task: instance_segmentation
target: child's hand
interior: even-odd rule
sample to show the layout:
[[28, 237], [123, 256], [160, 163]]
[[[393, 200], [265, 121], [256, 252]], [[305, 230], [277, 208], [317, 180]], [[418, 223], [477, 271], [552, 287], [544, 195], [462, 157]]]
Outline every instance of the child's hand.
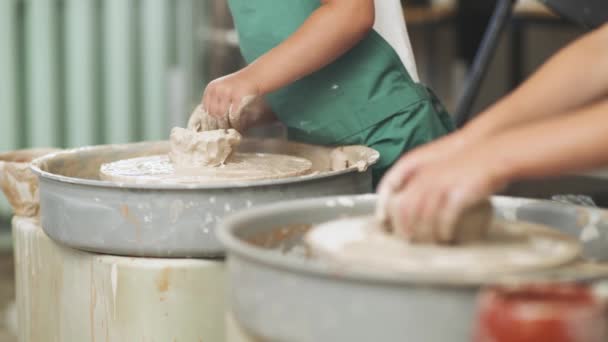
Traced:
[[219, 78], [209, 83], [205, 90], [202, 102], [203, 108], [212, 116], [219, 118], [228, 118], [230, 114], [235, 112], [243, 107], [248, 99], [261, 95], [257, 84], [243, 69], [241, 71]]
[[202, 107], [202, 105], [198, 105], [193, 112], [190, 117], [187, 125], [188, 129], [198, 132], [214, 130], [221, 129], [227, 129], [232, 128], [229, 122], [228, 118], [219, 118], [209, 115]]
[[262, 96], [247, 96], [242, 99], [241, 104], [236, 110], [233, 109], [228, 116], [222, 117], [211, 116], [201, 105], [197, 106], [189, 118], [187, 125], [188, 129], [199, 132], [212, 130], [233, 128], [242, 133], [251, 127], [257, 125], [276, 121], [277, 119], [270, 106], [267, 104]]

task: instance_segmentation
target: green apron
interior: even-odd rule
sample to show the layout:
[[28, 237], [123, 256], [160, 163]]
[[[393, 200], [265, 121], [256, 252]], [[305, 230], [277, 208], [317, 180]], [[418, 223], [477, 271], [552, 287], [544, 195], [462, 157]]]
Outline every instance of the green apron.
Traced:
[[[286, 125], [290, 139], [316, 144], [331, 145], [362, 144], [377, 149], [381, 155], [380, 162], [373, 169], [375, 182], [406, 151], [445, 134], [454, 128], [449, 116], [430, 90], [412, 80], [394, 49], [376, 31], [371, 31], [364, 39], [348, 52], [324, 68], [266, 96], [267, 101], [281, 122]], [[241, 51], [248, 64], [283, 41], [296, 31], [311, 14], [322, 5], [319, 0], [228, 0], [239, 36]]]

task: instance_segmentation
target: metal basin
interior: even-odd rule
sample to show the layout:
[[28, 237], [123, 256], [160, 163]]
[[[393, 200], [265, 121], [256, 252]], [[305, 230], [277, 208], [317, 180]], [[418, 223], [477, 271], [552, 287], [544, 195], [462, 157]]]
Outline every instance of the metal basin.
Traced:
[[[291, 199], [338, 194], [359, 194], [371, 191], [371, 171], [352, 168], [336, 171], [331, 168], [330, 148], [288, 142], [270, 139], [245, 139], [240, 147], [241, 151], [291, 154], [312, 160], [314, 174], [286, 179], [211, 185], [148, 185], [120, 184], [98, 180], [100, 164], [128, 158], [167, 153], [168, 142], [151, 142], [131, 144], [98, 146], [69, 150], [35, 160], [31, 169], [40, 177], [41, 224], [45, 232], [54, 240], [74, 248], [101, 253], [134, 256], [163, 257], [214, 257], [223, 255], [223, 249], [215, 234], [216, 224], [224, 215], [260, 204], [277, 202]], [[369, 166], [378, 159], [378, 153], [366, 147], [356, 146], [352, 158], [363, 158]]]
[[[373, 274], [351, 267], [330, 265], [310, 256], [301, 239], [311, 225], [344, 216], [372, 214], [375, 204], [375, 195], [366, 195], [303, 200], [259, 207], [236, 214], [223, 221], [219, 236], [227, 248], [228, 310], [241, 330], [253, 341], [284, 341], [297, 342], [320, 341], [470, 341], [475, 312], [476, 294], [481, 287], [496, 279], [466, 283], [458, 279], [424, 279], [412, 275], [377, 272]], [[540, 273], [510, 276], [508, 281], [590, 281], [603, 278], [608, 274], [608, 265], [578, 262]], [[532, 221], [547, 220], [543, 215], [553, 215], [545, 208], [560, 208], [551, 202], [499, 197], [493, 199], [497, 217], [505, 219], [520, 219]], [[579, 217], [576, 211], [565, 211], [567, 218], [556, 228], [567, 233], [572, 231], [572, 225]], [[581, 209], [585, 215], [594, 216], [594, 210]]]

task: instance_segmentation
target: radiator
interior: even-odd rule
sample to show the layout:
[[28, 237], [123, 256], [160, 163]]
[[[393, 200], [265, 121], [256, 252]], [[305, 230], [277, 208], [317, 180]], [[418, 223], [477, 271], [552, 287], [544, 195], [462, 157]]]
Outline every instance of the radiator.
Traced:
[[120, 143], [133, 141], [166, 139], [171, 125], [184, 124], [186, 113], [198, 96], [202, 83], [190, 76], [197, 73], [196, 61], [194, 14], [198, 0], [0, 0], [0, 151], [43, 146], [70, 147], [106, 143]]

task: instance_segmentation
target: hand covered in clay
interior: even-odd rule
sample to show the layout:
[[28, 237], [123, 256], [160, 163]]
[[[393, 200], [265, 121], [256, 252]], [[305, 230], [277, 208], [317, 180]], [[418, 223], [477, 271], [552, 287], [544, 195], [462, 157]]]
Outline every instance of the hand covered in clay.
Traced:
[[211, 82], [204, 91], [202, 102], [202, 107], [198, 109], [199, 114], [191, 118], [188, 127], [191, 129], [199, 124], [199, 130], [208, 130], [233, 128], [239, 131], [245, 130], [252, 120], [246, 116], [255, 116], [253, 112], [260, 108], [259, 101], [263, 101], [260, 96], [257, 84], [247, 77], [245, 72], [240, 71], [235, 73], [219, 78]]
[[255, 125], [273, 122], [278, 120], [270, 107], [266, 103], [262, 97], [249, 97], [244, 99], [244, 103], [236, 112], [230, 113], [225, 117], [216, 117], [211, 115], [199, 104], [190, 116], [187, 127], [191, 130], [198, 132], [215, 130], [220, 129], [234, 129], [240, 132], [243, 132]]
[[196, 132], [211, 131], [221, 129], [227, 129], [232, 128], [227, 118], [219, 118], [212, 116], [206, 111], [204, 109], [202, 105], [198, 105], [192, 113], [188, 121], [187, 127], [188, 129]]
[[378, 204], [379, 216], [398, 236], [411, 241], [425, 243], [451, 243], [477, 239], [486, 231], [492, 216], [491, 206], [488, 200], [489, 196], [503, 187], [506, 182], [500, 171], [500, 164], [495, 159], [494, 154], [481, 148], [480, 151], [464, 150], [435, 161], [427, 160], [412, 170], [406, 169], [409, 173], [404, 182], [397, 187], [385, 188], [383, 202]]
[[378, 187], [378, 192], [381, 203], [392, 193], [403, 187], [412, 177], [418, 171], [426, 165], [443, 160], [448, 159], [455, 154], [466, 148], [469, 144], [461, 132], [463, 131], [458, 131], [417, 148], [403, 156], [383, 177]]

